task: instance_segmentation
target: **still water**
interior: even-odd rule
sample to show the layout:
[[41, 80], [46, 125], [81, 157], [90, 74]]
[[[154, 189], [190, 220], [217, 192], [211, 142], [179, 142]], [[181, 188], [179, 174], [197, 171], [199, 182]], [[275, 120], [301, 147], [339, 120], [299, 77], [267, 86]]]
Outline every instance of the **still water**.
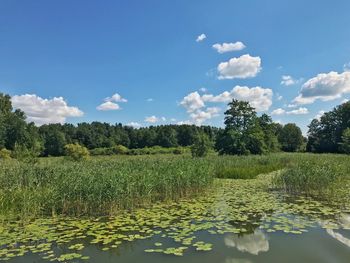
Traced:
[[0, 259], [10, 262], [162, 262], [224, 263], [279, 262], [350, 262], [350, 212], [345, 206], [331, 206], [312, 199], [300, 197], [294, 198], [278, 193], [266, 190], [263, 180], [222, 180], [214, 189], [199, 197], [170, 204], [156, 204], [149, 207], [107, 218], [51, 218], [34, 220], [28, 223], [5, 221], [0, 226]]

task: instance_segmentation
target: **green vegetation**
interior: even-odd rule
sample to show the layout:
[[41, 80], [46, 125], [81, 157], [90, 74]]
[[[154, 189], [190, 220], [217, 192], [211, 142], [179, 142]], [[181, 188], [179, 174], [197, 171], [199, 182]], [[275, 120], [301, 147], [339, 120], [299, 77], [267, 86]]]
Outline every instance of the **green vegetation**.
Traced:
[[259, 174], [265, 174], [285, 168], [293, 158], [293, 155], [289, 154], [270, 154], [272, 155], [252, 156], [223, 156], [219, 158], [216, 164], [215, 174], [217, 178], [242, 179], [252, 179], [256, 178]]
[[86, 161], [75, 162], [59, 158], [44, 158], [36, 163], [19, 162], [15, 160], [1, 163], [0, 170], [0, 209], [1, 213], [33, 217], [37, 215], [60, 214], [74, 214], [78, 215], [87, 214], [113, 214], [122, 209], [127, 209], [151, 202], [166, 200], [174, 200], [186, 195], [198, 192], [211, 184], [213, 177], [213, 170], [210, 163], [206, 160], [196, 160], [178, 155], [162, 156], [135, 157], [96, 157]]
[[74, 144], [69, 144], [65, 145], [65, 152], [66, 156], [70, 158], [75, 161], [86, 160], [90, 157], [90, 154], [87, 148], [76, 143]]
[[0, 159], [6, 160], [7, 159], [11, 159], [11, 151], [8, 150], [4, 148], [0, 150]]
[[250, 106], [248, 102], [240, 101], [233, 99], [233, 101], [228, 104], [229, 108], [225, 113], [225, 130], [220, 133], [217, 137], [216, 144], [216, 150], [221, 154], [239, 155], [256, 154], [260, 154], [277, 151], [279, 149], [278, 138], [277, 134], [280, 129], [280, 125], [272, 122], [272, 118], [265, 114], [260, 117], [258, 117], [253, 107]]
[[194, 142], [192, 146], [191, 147], [191, 151], [192, 157], [206, 157], [212, 147], [211, 141], [210, 140], [207, 135], [203, 133], [204, 134], [200, 134], [196, 137]]
[[349, 160], [347, 156], [330, 154], [324, 155], [319, 155], [303, 154], [303, 155], [295, 155], [293, 161], [289, 164], [287, 169], [283, 170], [281, 174], [274, 179], [275, 185], [283, 189], [289, 193], [296, 194], [304, 194], [318, 198], [325, 199], [331, 202], [336, 202], [349, 203], [350, 199], [350, 194], [349, 190], [350, 184], [350, 167], [348, 164]]
[[307, 147], [307, 151], [319, 153], [340, 153], [346, 151], [349, 136], [346, 130], [350, 128], [350, 101], [338, 106], [331, 111], [323, 114], [320, 119], [314, 119], [309, 126], [308, 138]]

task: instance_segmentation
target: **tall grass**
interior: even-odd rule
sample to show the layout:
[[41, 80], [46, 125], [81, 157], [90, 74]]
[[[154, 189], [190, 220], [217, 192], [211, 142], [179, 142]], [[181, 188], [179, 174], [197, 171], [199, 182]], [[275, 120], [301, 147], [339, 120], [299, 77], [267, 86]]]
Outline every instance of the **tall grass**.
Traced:
[[45, 159], [36, 164], [21, 163], [16, 161], [2, 162], [0, 168], [0, 213], [28, 216], [56, 213], [61, 214], [114, 214], [120, 209], [128, 209], [145, 203], [170, 199], [173, 200], [185, 195], [201, 190], [211, 184], [213, 177], [213, 170], [209, 162], [203, 159], [193, 159], [180, 156], [152, 156], [142, 157], [134, 156], [128, 157], [95, 157], [88, 161], [74, 162], [59, 158]]
[[265, 155], [237, 156], [222, 156], [216, 161], [216, 165], [215, 174], [217, 178], [244, 179], [253, 179], [257, 177], [257, 175], [262, 174], [268, 173], [282, 169], [286, 167], [290, 162], [292, 158], [293, 154], [287, 154], [282, 153], [278, 154]]
[[274, 185], [284, 190], [289, 193], [296, 194], [303, 194], [332, 201], [342, 201], [346, 200], [350, 201], [350, 172], [349, 157], [345, 155], [325, 154], [304, 154], [300, 155], [296, 155], [293, 160], [286, 169], [281, 172], [280, 175], [274, 178]]

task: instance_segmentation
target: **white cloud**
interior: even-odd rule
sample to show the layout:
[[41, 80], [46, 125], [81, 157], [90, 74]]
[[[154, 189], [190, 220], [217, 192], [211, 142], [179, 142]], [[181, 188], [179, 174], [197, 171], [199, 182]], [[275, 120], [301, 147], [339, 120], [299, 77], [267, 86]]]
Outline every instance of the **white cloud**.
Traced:
[[68, 106], [66, 102], [63, 97], [55, 97], [51, 99], [44, 99], [34, 94], [26, 94], [24, 95], [16, 95], [11, 98], [12, 104], [14, 108], [20, 109], [25, 112], [28, 121], [33, 122], [38, 125], [46, 124], [51, 123], [64, 123], [67, 117], [79, 117], [83, 116], [83, 112], [77, 107]]
[[280, 84], [285, 86], [289, 86], [297, 84], [299, 81], [293, 78], [292, 76], [288, 75], [284, 75], [283, 74], [282, 79]]
[[177, 125], [192, 125], [193, 123], [189, 120], [184, 120], [186, 121], [181, 121], [177, 122]]
[[120, 110], [121, 108], [117, 102], [121, 102], [123, 103], [127, 102], [127, 100], [117, 93], [116, 93], [109, 97], [105, 98], [104, 100], [105, 102], [96, 107], [97, 110], [102, 111]]
[[171, 118], [170, 120], [171, 122], [175, 122], [176, 120], [176, 118]]
[[149, 98], [148, 97], [147, 102], [153, 102], [155, 100], [153, 98]]
[[224, 53], [234, 51], [238, 51], [244, 49], [246, 47], [243, 43], [238, 41], [239, 42], [231, 43], [223, 43], [221, 44], [217, 43], [212, 46], [217, 52], [221, 54]]
[[110, 101], [106, 101], [108, 102], [105, 102], [96, 107], [96, 109], [100, 111], [104, 111], [119, 110], [120, 108], [120, 106], [116, 103]]
[[159, 121], [159, 118], [153, 115], [154, 116], [150, 116], [145, 118], [145, 122], [151, 123], [155, 123]]
[[183, 100], [179, 104], [186, 108], [188, 112], [193, 112], [205, 106], [203, 101], [201, 97], [198, 92], [192, 92], [183, 98]]
[[348, 99], [343, 99], [341, 102], [341, 104], [345, 103], [349, 101]]
[[219, 115], [217, 114], [220, 112], [220, 108], [216, 107], [209, 107], [204, 110], [199, 110], [190, 114], [190, 116], [193, 121], [196, 125], [200, 125], [207, 120], [208, 120]]
[[164, 117], [159, 118], [164, 122], [166, 121], [166, 118]]
[[267, 111], [272, 104], [273, 91], [271, 89], [259, 87], [254, 87], [250, 88], [245, 86], [236, 86], [230, 91], [225, 91], [222, 93], [217, 95], [209, 94], [205, 94], [201, 96], [198, 92], [193, 92], [184, 97], [180, 104], [186, 108], [189, 113], [194, 112], [204, 107], [205, 107], [205, 102], [218, 103], [227, 103], [231, 101], [235, 98], [239, 100], [248, 101], [258, 112], [263, 111]]
[[196, 39], [196, 42], [200, 42], [207, 38], [205, 34], [204, 33], [200, 34]]
[[288, 104], [287, 107], [290, 108], [294, 108], [298, 106], [295, 104]]
[[130, 122], [126, 124], [126, 126], [130, 126], [136, 128], [140, 128], [142, 125], [137, 122]]
[[281, 115], [285, 114], [285, 110], [281, 108], [280, 108], [273, 110], [271, 113], [271, 115]]
[[236, 58], [231, 58], [229, 61], [220, 63], [217, 68], [217, 69], [219, 73], [219, 79], [232, 79], [239, 78], [243, 79], [247, 78], [254, 77], [260, 72], [261, 68], [261, 61], [260, 57], [253, 57], [248, 54], [245, 54], [240, 57]]
[[277, 93], [276, 95], [276, 99], [279, 101], [281, 101], [283, 98], [283, 96]]
[[294, 110], [288, 111], [287, 110], [286, 114], [291, 115], [304, 115], [309, 113], [308, 109], [304, 107], [300, 107], [300, 108]]
[[337, 73], [332, 71], [333, 72], [319, 74], [315, 77], [310, 79], [305, 83], [303, 85], [299, 95], [292, 101], [298, 104], [310, 104], [314, 102], [319, 99], [323, 101], [327, 101], [336, 99], [341, 97], [343, 94], [350, 93], [350, 72]]
[[350, 71], [350, 62], [345, 64], [344, 63], [343, 70], [346, 71]]
[[105, 101], [108, 102], [108, 101], [113, 102], [127, 102], [127, 99], [123, 98], [122, 97], [122, 96], [117, 93], [114, 94], [110, 97], [105, 98]]

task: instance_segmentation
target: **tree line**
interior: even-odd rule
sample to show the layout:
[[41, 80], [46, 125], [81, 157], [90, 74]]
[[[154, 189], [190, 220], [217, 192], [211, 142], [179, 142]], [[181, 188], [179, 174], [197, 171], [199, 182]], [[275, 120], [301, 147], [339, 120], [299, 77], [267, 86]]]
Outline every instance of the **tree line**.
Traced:
[[196, 152], [207, 152], [201, 147], [214, 147], [219, 154], [262, 154], [270, 152], [283, 151], [291, 152], [298, 151], [325, 152], [350, 152], [350, 103], [346, 103], [325, 114], [318, 120], [313, 120], [309, 127], [308, 139], [304, 138], [300, 129], [296, 124], [291, 123], [284, 125], [273, 122], [270, 116], [266, 114], [258, 116], [254, 108], [250, 106], [248, 102], [233, 100], [228, 105], [228, 109], [225, 113], [225, 128], [220, 128], [209, 126], [181, 125], [165, 125], [135, 128], [118, 123], [112, 124], [99, 122], [72, 124], [48, 124], [38, 127], [31, 123], [27, 123], [25, 113], [19, 109], [14, 110], [11, 103], [11, 96], [0, 93], [0, 149], [7, 149], [14, 155], [28, 154], [38, 156], [63, 156], [66, 151], [65, 146], [69, 144], [78, 144], [85, 147], [91, 151], [121, 146], [131, 149], [137, 149], [157, 146], [167, 148], [192, 146], [197, 142]]

